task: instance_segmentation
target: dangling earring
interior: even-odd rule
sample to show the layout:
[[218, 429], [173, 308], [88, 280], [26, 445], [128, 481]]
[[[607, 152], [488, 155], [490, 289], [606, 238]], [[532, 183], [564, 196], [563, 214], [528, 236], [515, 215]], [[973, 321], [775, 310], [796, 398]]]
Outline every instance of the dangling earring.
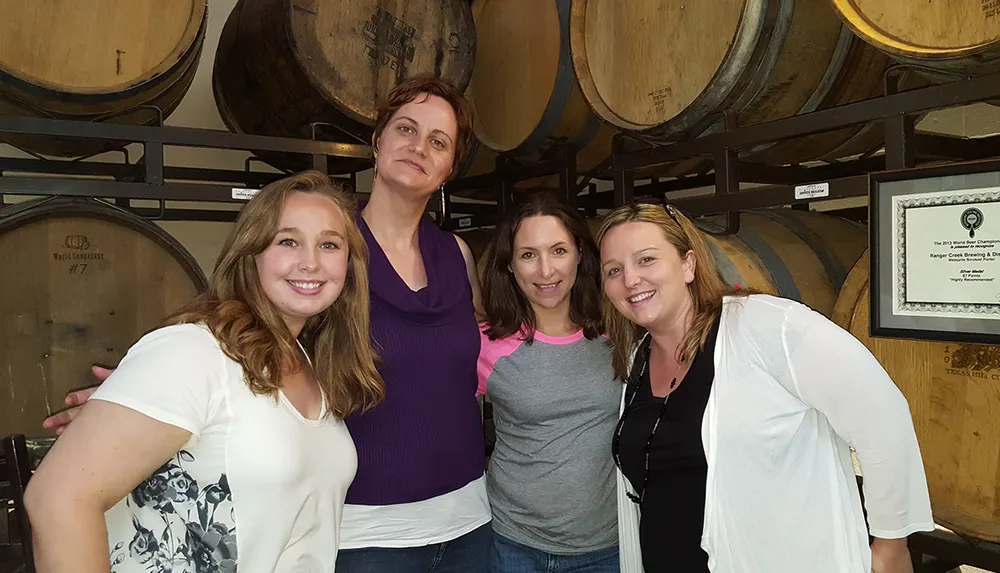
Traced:
[[373, 168], [374, 168], [373, 181], [377, 178], [378, 174], [377, 165], [377, 154], [375, 154], [373, 158], [374, 159]]

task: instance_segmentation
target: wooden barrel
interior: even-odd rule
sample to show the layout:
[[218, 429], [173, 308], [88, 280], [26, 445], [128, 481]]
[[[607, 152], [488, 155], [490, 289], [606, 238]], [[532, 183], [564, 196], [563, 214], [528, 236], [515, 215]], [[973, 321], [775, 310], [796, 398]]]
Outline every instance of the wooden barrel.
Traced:
[[[828, 317], [832, 315], [836, 299], [847, 274], [866, 248], [867, 236], [865, 227], [841, 217], [789, 208], [741, 212], [740, 230], [734, 235], [717, 235], [724, 228], [719, 217], [696, 218], [692, 221], [701, 229], [723, 280], [731, 286], [740, 286], [799, 301]], [[590, 220], [591, 228], [595, 235], [600, 226], [600, 221]]]
[[869, 258], [867, 250], [849, 274], [837, 301], [833, 317], [837, 324], [849, 331], [870, 350], [900, 389], [908, 401], [923, 459], [935, 521], [954, 531], [989, 541], [1000, 542], [1000, 427], [997, 413], [1000, 409], [1000, 345], [958, 344], [896, 338], [870, 337], [869, 306]]
[[[606, 121], [660, 143], [694, 137], [722, 129], [721, 113], [728, 110], [735, 113], [739, 125], [757, 124], [881, 94], [881, 77], [890, 60], [855, 39], [825, 0], [666, 2], [620, 2], [613, 0], [573, 0], [570, 38], [573, 62], [582, 92], [597, 114]], [[830, 156], [859, 133], [857, 127], [828, 134], [805, 147], [800, 145], [759, 148], [753, 151], [771, 150], [771, 161], [776, 151], [789, 152], [788, 158], [777, 155], [780, 163]], [[864, 139], [863, 150], [879, 144]]]
[[[157, 106], [167, 116], [177, 107], [190, 86], [196, 72], [203, 44], [207, 19], [206, 0], [179, 0], [167, 2], [147, 0], [77, 0], [70, 2], [43, 0], [28, 2], [0, 0], [0, 115], [28, 116], [128, 124], [151, 125], [158, 123]], [[52, 156], [85, 156], [120, 147], [121, 143], [91, 140], [2, 134], [0, 140], [29, 151]]]
[[[475, 33], [471, 9], [466, 0], [240, 0], [226, 21], [218, 46], [213, 74], [213, 91], [223, 121], [235, 132], [311, 139], [315, 122], [317, 139], [370, 144], [379, 102], [404, 78], [430, 73], [453, 83], [461, 91], [466, 89], [471, 78], [475, 51]], [[308, 164], [308, 158], [278, 154], [257, 154], [277, 168], [299, 170]], [[370, 166], [372, 160], [331, 160], [330, 171], [353, 171]]]
[[571, 145], [578, 150], [578, 170], [592, 171], [611, 156], [611, 137], [617, 130], [607, 126], [593, 113], [578, 87], [571, 60], [569, 38], [571, 0], [540, 1], [536, 0], [473, 0], [472, 7], [477, 33], [475, 66], [467, 94], [476, 109], [476, 134], [486, 147], [513, 157], [536, 159], [555, 148]]
[[[799, 114], [826, 109], [880, 96], [884, 93], [884, 73], [891, 63], [887, 55], [861, 40], [847, 28], [843, 26], [836, 51], [827, 68], [826, 75], [800, 110]], [[853, 126], [763, 145], [742, 154], [748, 161], [774, 164], [801, 163], [818, 159], [830, 161], [870, 152], [884, 146], [884, 127], [879, 121], [870, 124]], [[901, 84], [905, 88], [913, 88], [918, 81], [910, 74], [904, 74]]]
[[1000, 5], [987, 0], [955, 0], [940, 2], [896, 2], [892, 0], [831, 0], [832, 5], [839, 16], [859, 37], [903, 62], [955, 73], [962, 76], [992, 73], [1000, 70]]
[[192, 256], [162, 229], [118, 208], [90, 199], [44, 198], [7, 207], [0, 211], [0, 268], [5, 269], [0, 282], [0, 385], [5, 399], [0, 400], [0, 435], [19, 433], [36, 436], [50, 434], [40, 426], [43, 419], [52, 412], [63, 409], [65, 392], [92, 384], [91, 364], [116, 365], [130, 346], [144, 333], [207, 286], [205, 278]]

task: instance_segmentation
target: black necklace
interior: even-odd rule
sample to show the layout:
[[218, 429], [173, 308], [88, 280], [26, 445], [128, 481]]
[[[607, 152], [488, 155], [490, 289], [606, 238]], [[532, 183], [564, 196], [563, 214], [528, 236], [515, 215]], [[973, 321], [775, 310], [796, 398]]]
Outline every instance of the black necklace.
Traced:
[[[645, 445], [645, 462], [643, 486], [638, 496], [626, 491], [627, 497], [633, 502], [641, 506], [649, 480], [651, 448], [652, 443], [665, 411], [670, 392], [664, 398], [658, 416]], [[620, 436], [625, 422], [638, 391], [648, 360], [639, 375], [631, 397], [626, 404], [614, 434], [612, 446], [613, 456], [616, 466], [621, 470], [621, 465], [619, 453]], [[670, 385], [671, 392], [675, 388], [677, 380], [675, 376]]]

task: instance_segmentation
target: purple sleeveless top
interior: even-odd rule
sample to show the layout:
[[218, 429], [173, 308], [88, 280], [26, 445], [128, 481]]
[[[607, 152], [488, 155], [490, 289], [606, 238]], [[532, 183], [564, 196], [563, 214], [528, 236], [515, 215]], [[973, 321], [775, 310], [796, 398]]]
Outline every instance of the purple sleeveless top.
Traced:
[[355, 413], [345, 420], [357, 448], [358, 470], [345, 498], [348, 504], [387, 505], [420, 501], [460, 489], [484, 474], [485, 454], [481, 415], [476, 396], [480, 338], [465, 261], [453, 235], [438, 228], [428, 216], [422, 217], [418, 230], [418, 240], [428, 280], [426, 287], [414, 293], [391, 265], [360, 214], [356, 218], [370, 250], [371, 336], [373, 345], [379, 356], [378, 369], [386, 384], [386, 400], [365, 413]]

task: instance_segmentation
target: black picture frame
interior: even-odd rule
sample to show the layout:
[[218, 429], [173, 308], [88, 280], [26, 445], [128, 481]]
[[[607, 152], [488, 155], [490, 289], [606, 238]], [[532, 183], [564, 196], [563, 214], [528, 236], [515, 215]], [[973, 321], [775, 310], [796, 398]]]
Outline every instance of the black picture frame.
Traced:
[[[958, 193], [967, 192], [966, 199], [940, 204], [983, 203], [1000, 202], [1000, 159], [872, 173], [869, 177], [869, 291], [870, 331], [871, 337], [904, 338], [954, 343], [1000, 344], [1000, 297], [995, 306], [991, 304], [957, 304], [952, 306], [982, 312], [984, 318], [915, 316], [894, 313], [893, 304], [893, 273], [900, 272], [893, 258], [892, 242], [905, 240], [905, 223], [901, 233], [897, 235], [897, 223], [892, 220], [893, 199], [900, 196], [952, 191]], [[939, 203], [933, 202], [913, 206], [933, 206]], [[901, 272], [905, 278], [905, 265]], [[995, 263], [1000, 266], [1000, 257]]]

